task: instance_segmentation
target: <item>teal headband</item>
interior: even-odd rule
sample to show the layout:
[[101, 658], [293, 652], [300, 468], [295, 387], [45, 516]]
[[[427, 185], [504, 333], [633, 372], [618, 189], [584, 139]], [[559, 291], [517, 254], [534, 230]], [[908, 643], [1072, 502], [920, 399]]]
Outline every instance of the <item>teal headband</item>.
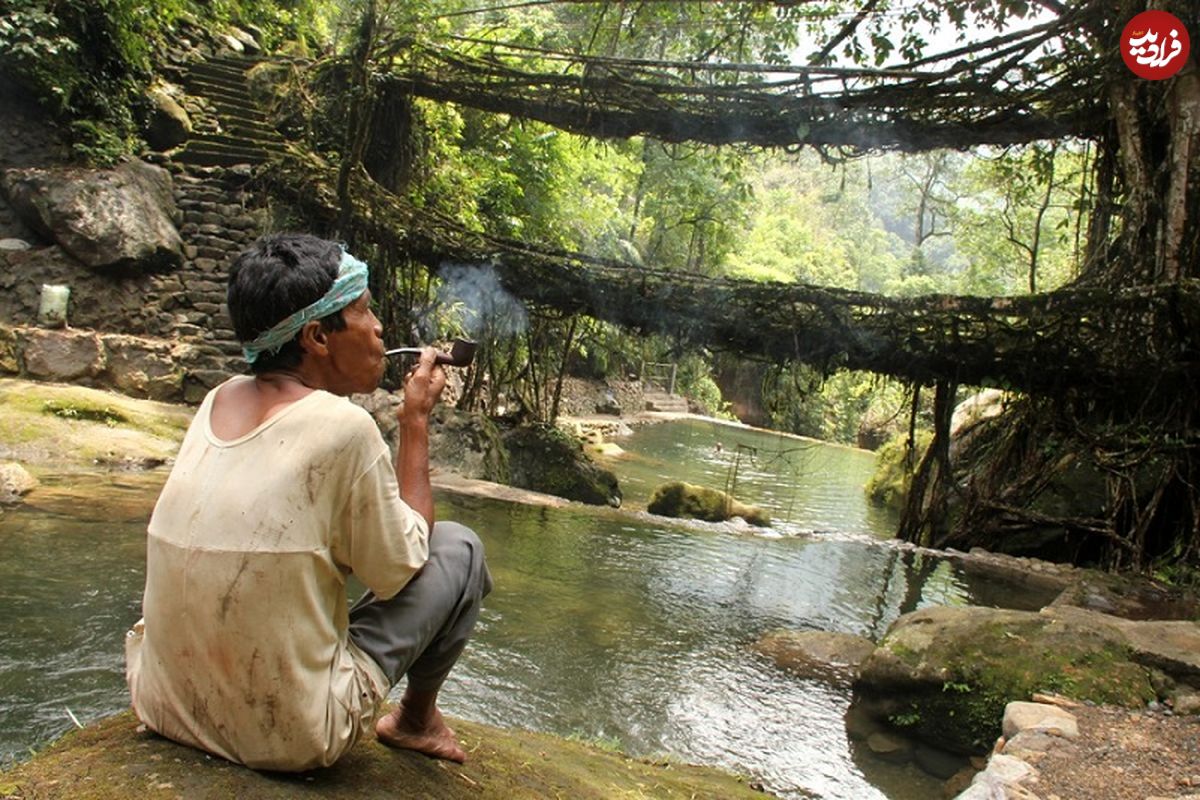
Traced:
[[353, 302], [368, 289], [368, 265], [343, 250], [336, 280], [324, 296], [312, 304], [290, 315], [248, 343], [243, 345], [243, 353], [246, 361], [252, 365], [263, 352], [277, 353], [282, 346], [293, 339], [305, 324], [337, 312]]

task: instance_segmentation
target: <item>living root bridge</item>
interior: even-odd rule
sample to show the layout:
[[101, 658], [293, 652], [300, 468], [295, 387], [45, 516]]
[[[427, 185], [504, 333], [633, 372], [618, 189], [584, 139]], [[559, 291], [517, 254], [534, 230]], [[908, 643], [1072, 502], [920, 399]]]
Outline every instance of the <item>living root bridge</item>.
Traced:
[[719, 145], [738, 143], [767, 147], [813, 146], [918, 151], [971, 144], [1013, 145], [1049, 138], [1098, 136], [1096, 94], [1087, 90], [1086, 73], [1057, 76], [1047, 85], [996, 92], [997, 63], [1031, 51], [1070, 26], [1075, 14], [1019, 32], [997, 37], [951, 68], [931, 68], [926, 59], [908, 68], [874, 69], [784, 65], [657, 61], [572, 53], [465, 37], [451, 37], [455, 47], [405, 41], [408, 64], [382, 78], [400, 91], [421, 97], [539, 121], [585, 136], [618, 139], [644, 134], [666, 142], [696, 141]]
[[[830, 371], [840, 368], [871, 371], [926, 385], [941, 380], [1052, 395], [1073, 389], [1134, 408], [1150, 395], [1169, 400], [1200, 385], [1200, 280], [1120, 289], [1079, 287], [1033, 296], [985, 298], [940, 295], [900, 298], [800, 284], [721, 279], [638, 267], [480, 234], [410, 204], [359, 173], [352, 180], [353, 226], [374, 240], [391, 243], [432, 270], [447, 261], [494, 267], [507, 291], [527, 302], [592, 317], [642, 332], [667, 334], [686, 344], [734, 352], [750, 358], [775, 362], [798, 361]], [[334, 228], [338, 219], [336, 172], [293, 160], [277, 167], [274, 187]]]

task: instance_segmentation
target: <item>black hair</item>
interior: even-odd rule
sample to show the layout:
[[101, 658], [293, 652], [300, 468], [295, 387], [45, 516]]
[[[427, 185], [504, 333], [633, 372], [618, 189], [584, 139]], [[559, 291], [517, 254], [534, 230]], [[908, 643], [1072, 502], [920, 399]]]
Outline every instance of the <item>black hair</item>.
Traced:
[[[228, 271], [227, 304], [237, 337], [242, 344], [250, 342], [285, 318], [320, 299], [330, 289], [337, 277], [342, 251], [338, 244], [309, 234], [281, 233], [261, 237], [238, 255]], [[297, 338], [293, 338], [273, 354], [264, 350], [249, 367], [254, 374], [299, 367], [303, 354]], [[319, 320], [324, 331], [343, 330], [346, 324], [340, 310]]]

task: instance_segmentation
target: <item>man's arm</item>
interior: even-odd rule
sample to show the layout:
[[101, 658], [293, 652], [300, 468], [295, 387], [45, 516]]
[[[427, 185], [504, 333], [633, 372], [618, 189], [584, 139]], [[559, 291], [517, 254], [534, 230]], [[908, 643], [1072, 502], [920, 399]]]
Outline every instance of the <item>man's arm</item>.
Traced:
[[395, 470], [401, 497], [409, 506], [426, 520], [431, 531], [434, 521], [434, 506], [429, 473], [429, 417], [445, 386], [446, 376], [441, 367], [434, 364], [437, 350], [425, 347], [416, 366], [407, 378], [404, 389], [404, 402], [397, 414], [399, 425], [399, 443], [395, 465]]

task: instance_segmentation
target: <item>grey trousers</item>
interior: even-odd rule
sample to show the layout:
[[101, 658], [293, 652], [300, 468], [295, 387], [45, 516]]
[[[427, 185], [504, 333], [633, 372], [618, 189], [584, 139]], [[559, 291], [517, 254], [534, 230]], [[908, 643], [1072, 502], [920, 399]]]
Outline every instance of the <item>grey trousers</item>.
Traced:
[[394, 685], [406, 674], [409, 688], [419, 691], [435, 691], [440, 688], [462, 652], [478, 618], [481, 600], [491, 591], [492, 581], [486, 565], [482, 543], [471, 529], [454, 522], [436, 522], [431, 533], [429, 559], [420, 572], [396, 596], [382, 601], [368, 590], [350, 610], [349, 635], [356, 645], [373, 658]]

